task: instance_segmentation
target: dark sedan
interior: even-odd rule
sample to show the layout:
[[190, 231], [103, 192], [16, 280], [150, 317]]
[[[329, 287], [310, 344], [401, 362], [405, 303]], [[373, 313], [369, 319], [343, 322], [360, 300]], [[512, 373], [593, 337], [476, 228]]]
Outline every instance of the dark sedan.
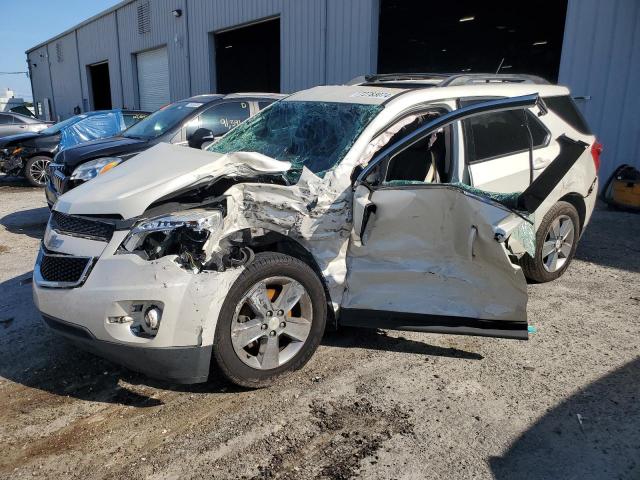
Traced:
[[243, 94], [238, 93], [227, 95], [210, 94], [195, 96], [166, 105], [118, 136], [86, 143], [60, 151], [49, 167], [50, 179], [47, 183], [45, 191], [49, 206], [53, 205], [59, 195], [103, 173], [158, 143], [171, 143], [200, 149], [204, 145], [212, 142], [260, 110], [283, 97], [285, 95], [266, 93], [253, 93]]

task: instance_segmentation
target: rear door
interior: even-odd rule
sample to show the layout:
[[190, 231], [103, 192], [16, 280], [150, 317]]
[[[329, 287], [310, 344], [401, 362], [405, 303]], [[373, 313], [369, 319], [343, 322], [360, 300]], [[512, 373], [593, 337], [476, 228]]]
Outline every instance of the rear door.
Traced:
[[526, 219], [508, 207], [459, 184], [418, 183], [414, 182], [387, 184], [379, 176], [393, 158], [439, 129], [458, 120], [464, 121], [490, 112], [521, 111], [535, 106], [539, 98], [534, 95], [477, 104], [448, 113], [429, 123], [377, 154], [360, 175], [356, 184], [354, 203], [354, 228], [348, 254], [347, 290], [342, 305], [341, 324], [409, 330], [527, 339], [526, 305], [527, 301], [526, 281], [509, 246], [510, 239], [519, 231], [532, 232]]
[[[550, 133], [534, 113], [525, 109], [511, 111], [489, 112], [463, 121], [465, 161], [472, 185], [483, 190], [495, 192], [506, 192], [523, 191], [539, 173], [558, 153], [558, 145], [551, 142]], [[479, 102], [475, 99], [464, 99], [459, 102], [463, 106]]]
[[25, 131], [25, 125], [15, 123], [13, 115], [2, 113], [0, 113], [0, 136], [6, 136], [11, 135]]

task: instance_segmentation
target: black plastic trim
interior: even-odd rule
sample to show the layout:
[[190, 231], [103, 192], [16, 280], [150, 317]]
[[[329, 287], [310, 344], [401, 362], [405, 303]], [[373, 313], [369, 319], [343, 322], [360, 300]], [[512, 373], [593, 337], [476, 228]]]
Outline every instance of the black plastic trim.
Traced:
[[528, 340], [528, 325], [526, 321], [495, 320], [488, 320], [468, 317], [446, 316], [428, 314], [375, 310], [342, 308], [338, 323], [342, 326], [349, 326], [367, 328], [379, 328], [395, 330], [412, 331], [431, 333], [478, 336], [524, 340]]
[[585, 142], [573, 140], [565, 135], [561, 135], [557, 140], [560, 146], [560, 152], [557, 156], [518, 198], [518, 205], [519, 209], [533, 213], [543, 202], [550, 194], [556, 186], [564, 177], [577, 161], [589, 145]]
[[209, 375], [212, 352], [212, 346], [156, 347], [133, 346], [100, 340], [96, 339], [88, 329], [47, 315], [42, 314], [45, 323], [57, 333], [63, 336], [82, 349], [151, 377], [176, 383], [187, 384], [199, 383], [207, 381]]

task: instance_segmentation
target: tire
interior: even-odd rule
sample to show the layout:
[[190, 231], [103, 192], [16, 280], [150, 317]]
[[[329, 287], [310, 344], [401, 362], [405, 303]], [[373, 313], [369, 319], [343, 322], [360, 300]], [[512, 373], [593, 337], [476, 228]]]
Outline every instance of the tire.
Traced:
[[46, 156], [35, 156], [30, 158], [25, 162], [24, 175], [31, 186], [38, 187], [44, 187], [47, 179], [47, 172], [46, 168], [52, 160]]
[[[526, 277], [533, 282], [544, 283], [557, 279], [565, 272], [574, 256], [579, 238], [580, 230], [579, 216], [574, 206], [564, 201], [559, 201], [545, 215], [536, 234], [536, 250], [534, 258], [527, 254], [521, 259], [521, 266]], [[562, 230], [562, 235], [558, 238], [559, 229]], [[554, 264], [553, 259], [556, 255]], [[548, 253], [551, 248], [551, 253]]]
[[[315, 352], [322, 338], [325, 328], [327, 313], [327, 303], [323, 285], [313, 269], [300, 260], [280, 253], [265, 252], [256, 254], [255, 259], [249, 264], [230, 289], [223, 304], [216, 327], [213, 348], [215, 365], [228, 380], [243, 387], [260, 388], [271, 385], [279, 378], [303, 367]], [[297, 294], [302, 291], [299, 302], [292, 304]], [[261, 292], [267, 292], [266, 302]], [[308, 335], [303, 339], [304, 333], [308, 328]], [[289, 295], [281, 294], [289, 291]], [[258, 339], [250, 340], [259, 335]], [[311, 316], [310, 320], [303, 318]], [[294, 305], [288, 310], [290, 304]]]

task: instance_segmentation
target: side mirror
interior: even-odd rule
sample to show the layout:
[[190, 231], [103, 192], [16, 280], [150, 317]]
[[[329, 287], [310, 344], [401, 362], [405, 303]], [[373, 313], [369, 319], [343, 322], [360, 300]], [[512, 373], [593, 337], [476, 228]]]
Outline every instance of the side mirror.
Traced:
[[205, 142], [214, 141], [214, 136], [212, 131], [208, 129], [204, 128], [199, 128], [189, 137], [188, 142], [189, 147], [193, 148], [200, 149]]

